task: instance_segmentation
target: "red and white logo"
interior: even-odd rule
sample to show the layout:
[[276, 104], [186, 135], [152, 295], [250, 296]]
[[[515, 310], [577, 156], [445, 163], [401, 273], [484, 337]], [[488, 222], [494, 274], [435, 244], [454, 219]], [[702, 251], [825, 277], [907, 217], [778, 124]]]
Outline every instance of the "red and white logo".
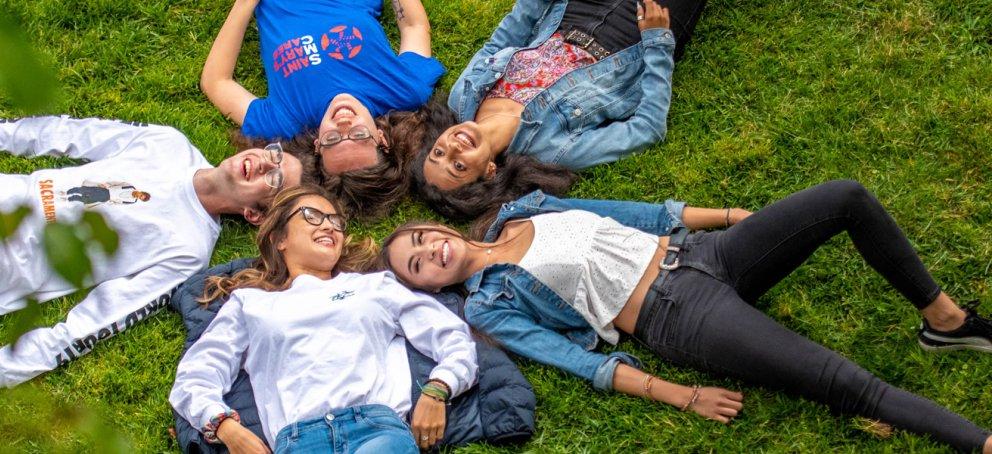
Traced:
[[356, 27], [343, 25], [331, 27], [328, 32], [322, 35], [321, 40], [321, 50], [327, 51], [327, 55], [334, 59], [341, 60], [354, 58], [361, 52], [363, 39], [360, 30]]

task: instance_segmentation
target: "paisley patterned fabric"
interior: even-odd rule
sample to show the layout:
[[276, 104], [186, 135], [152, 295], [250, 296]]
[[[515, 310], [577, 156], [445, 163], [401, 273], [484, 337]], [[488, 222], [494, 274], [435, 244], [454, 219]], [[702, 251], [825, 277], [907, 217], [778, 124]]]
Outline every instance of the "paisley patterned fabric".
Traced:
[[556, 32], [538, 47], [516, 51], [507, 65], [503, 77], [498, 80], [488, 94], [486, 98], [508, 98], [524, 105], [569, 72], [596, 62], [595, 58], [583, 48], [565, 41], [561, 33]]

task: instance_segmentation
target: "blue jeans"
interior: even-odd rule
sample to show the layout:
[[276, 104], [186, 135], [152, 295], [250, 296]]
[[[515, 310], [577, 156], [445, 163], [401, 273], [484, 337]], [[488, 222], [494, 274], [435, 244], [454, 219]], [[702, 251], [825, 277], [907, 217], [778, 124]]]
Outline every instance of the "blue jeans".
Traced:
[[275, 453], [306, 453], [310, 452], [331, 453], [406, 453], [417, 454], [419, 451], [405, 422], [399, 418], [393, 410], [383, 405], [362, 405], [333, 411], [322, 417], [311, 419], [290, 424], [279, 431], [276, 440]]

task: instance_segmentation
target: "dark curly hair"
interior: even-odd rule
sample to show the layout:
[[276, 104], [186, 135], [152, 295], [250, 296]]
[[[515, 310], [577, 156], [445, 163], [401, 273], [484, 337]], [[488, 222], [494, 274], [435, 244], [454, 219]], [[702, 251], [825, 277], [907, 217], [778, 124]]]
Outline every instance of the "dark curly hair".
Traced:
[[503, 203], [515, 200], [522, 196], [539, 189], [547, 193], [558, 196], [566, 192], [577, 179], [578, 175], [563, 166], [546, 163], [530, 157], [503, 152], [496, 158], [497, 172], [492, 179], [481, 179], [450, 191], [445, 191], [426, 181], [424, 174], [424, 164], [433, 143], [432, 141], [421, 150], [410, 167], [417, 195], [432, 209], [453, 220], [466, 221], [474, 219], [498, 207]]
[[[427, 137], [426, 131], [432, 130], [431, 126], [439, 112], [449, 111], [443, 101], [442, 94], [437, 94], [428, 103], [416, 111], [392, 111], [375, 119], [376, 125], [385, 135], [389, 146], [378, 150], [379, 162], [373, 166], [333, 175], [324, 173], [319, 157], [314, 168], [321, 181], [321, 185], [333, 196], [342, 202], [347, 210], [358, 218], [368, 220], [384, 216], [400, 202], [409, 189], [409, 164], [412, 157], [423, 145]], [[306, 135], [307, 147], [312, 153], [316, 130]]]

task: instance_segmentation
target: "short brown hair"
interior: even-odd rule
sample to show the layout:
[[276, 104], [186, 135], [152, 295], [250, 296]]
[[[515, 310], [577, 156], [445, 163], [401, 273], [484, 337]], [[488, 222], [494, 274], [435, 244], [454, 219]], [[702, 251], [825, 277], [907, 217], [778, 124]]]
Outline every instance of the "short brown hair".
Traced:
[[284, 152], [289, 153], [300, 161], [302, 170], [301, 175], [301, 185], [318, 185], [320, 181], [319, 174], [315, 172], [316, 160], [315, 154], [311, 152], [313, 139], [311, 138], [308, 143], [304, 134], [288, 140], [270, 140], [250, 138], [241, 133], [239, 129], [232, 129], [229, 134], [231, 143], [238, 152], [253, 148], [264, 148], [268, 143], [278, 142], [282, 145]]

